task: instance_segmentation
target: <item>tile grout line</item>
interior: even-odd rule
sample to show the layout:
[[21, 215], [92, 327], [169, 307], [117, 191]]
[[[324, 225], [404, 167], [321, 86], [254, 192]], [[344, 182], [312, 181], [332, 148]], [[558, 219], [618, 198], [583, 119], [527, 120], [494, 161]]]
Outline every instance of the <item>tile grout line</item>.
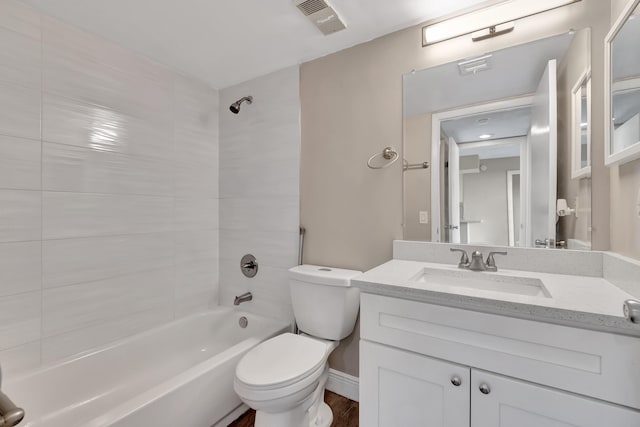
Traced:
[[40, 201], [41, 205], [40, 232], [40, 319], [39, 364], [42, 365], [44, 360], [43, 347], [42, 343], [44, 334], [44, 261], [43, 257], [44, 253], [44, 186], [44, 159], [43, 138], [44, 94], [44, 41], [43, 20], [42, 15], [38, 11], [40, 38], [40, 167], [41, 171], [40, 176]]

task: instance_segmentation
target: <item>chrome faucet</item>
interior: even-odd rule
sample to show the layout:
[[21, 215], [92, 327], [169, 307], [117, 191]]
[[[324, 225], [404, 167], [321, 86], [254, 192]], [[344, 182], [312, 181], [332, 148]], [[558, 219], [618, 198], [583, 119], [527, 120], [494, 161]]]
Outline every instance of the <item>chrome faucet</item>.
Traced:
[[462, 254], [460, 260], [458, 264], [458, 268], [464, 269], [468, 268], [469, 264], [469, 259], [467, 254], [465, 250], [460, 249], [450, 248], [451, 253], [452, 252], [459, 252]]
[[462, 255], [457, 268], [472, 270], [470, 271], [484, 271], [495, 272], [499, 271], [495, 262], [494, 255], [507, 255], [507, 252], [496, 251], [490, 252], [485, 263], [483, 260], [483, 254], [479, 251], [473, 251], [470, 262], [467, 254], [465, 250], [451, 248], [450, 252], [461, 252]]
[[467, 268], [472, 271], [486, 271], [486, 266], [483, 261], [483, 256], [481, 252], [479, 251], [474, 251], [472, 254], [471, 258], [471, 262], [469, 264]]
[[493, 251], [495, 252], [490, 252], [487, 258], [485, 266], [487, 271], [493, 272], [497, 272], [498, 270], [497, 266], [495, 262], [494, 255], [505, 255], [509, 254], [505, 251]]
[[234, 304], [235, 306], [239, 306], [242, 303], [247, 302], [252, 300], [252, 294], [251, 292], [247, 292], [239, 296], [236, 296], [234, 300]]
[[[24, 419], [25, 415], [25, 411], [22, 409], [17, 407], [5, 394], [0, 391], [0, 427], [12, 427], [17, 425]], [[0, 387], [2, 378], [1, 367], [0, 369]]]

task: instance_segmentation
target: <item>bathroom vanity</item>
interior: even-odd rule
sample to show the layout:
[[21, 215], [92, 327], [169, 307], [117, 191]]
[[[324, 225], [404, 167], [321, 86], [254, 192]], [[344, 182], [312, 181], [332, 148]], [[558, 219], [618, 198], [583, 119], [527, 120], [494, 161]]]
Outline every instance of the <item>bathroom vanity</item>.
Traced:
[[[623, 318], [622, 303], [632, 296], [605, 278], [607, 254], [509, 249], [510, 255], [499, 260], [507, 267], [493, 273], [460, 270], [445, 244], [395, 242], [394, 254], [406, 252], [406, 246], [425, 246], [430, 255], [413, 253], [412, 259], [394, 259], [358, 277], [354, 283], [361, 291], [360, 392], [360, 421], [363, 426], [529, 427], [586, 426], [640, 426], [640, 327]], [[553, 265], [540, 262], [550, 254], [558, 259]], [[525, 271], [520, 264], [528, 258], [534, 271]], [[450, 264], [438, 262], [450, 258]]]

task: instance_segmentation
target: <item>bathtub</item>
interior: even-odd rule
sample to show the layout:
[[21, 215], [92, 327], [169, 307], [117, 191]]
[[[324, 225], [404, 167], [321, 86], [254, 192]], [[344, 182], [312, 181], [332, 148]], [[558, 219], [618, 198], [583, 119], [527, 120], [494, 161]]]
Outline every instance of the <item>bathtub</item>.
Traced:
[[[17, 405], [26, 409], [26, 418], [19, 426], [38, 427], [96, 427], [100, 426], [127, 427], [209, 427], [218, 423], [241, 406], [241, 402], [233, 390], [233, 378], [237, 362], [248, 350], [262, 341], [290, 329], [288, 324], [224, 307], [220, 307], [211, 311], [191, 316], [117, 342], [76, 358], [49, 365], [14, 378], [6, 378], [3, 389]], [[243, 315], [248, 319], [248, 327], [239, 327], [239, 320]]]

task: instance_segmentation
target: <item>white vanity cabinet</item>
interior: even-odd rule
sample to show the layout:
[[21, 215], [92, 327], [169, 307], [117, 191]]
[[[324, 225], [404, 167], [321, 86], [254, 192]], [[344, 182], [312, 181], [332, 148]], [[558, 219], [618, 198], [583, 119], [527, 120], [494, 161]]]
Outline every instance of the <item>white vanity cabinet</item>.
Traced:
[[463, 426], [472, 427], [558, 427], [567, 426], [590, 427], [640, 427], [640, 339], [544, 323], [369, 294], [361, 294], [360, 386], [360, 417], [363, 427]]
[[640, 414], [636, 411], [616, 405], [529, 383], [478, 370], [472, 369], [471, 398], [471, 427], [601, 427], [605, 426], [630, 427], [640, 425]]
[[365, 341], [360, 342], [360, 422], [361, 426], [397, 427], [425, 426], [434, 427], [469, 427], [470, 403], [470, 368], [463, 366], [445, 362], [420, 355]]

